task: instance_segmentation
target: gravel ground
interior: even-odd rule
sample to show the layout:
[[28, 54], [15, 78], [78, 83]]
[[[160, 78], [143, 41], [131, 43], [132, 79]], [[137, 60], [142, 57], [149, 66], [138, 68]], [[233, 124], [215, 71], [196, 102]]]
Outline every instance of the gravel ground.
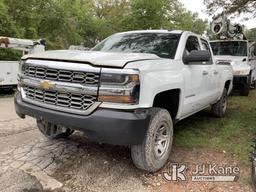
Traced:
[[0, 169], [0, 191], [9, 192], [43, 192], [43, 188], [42, 186], [35, 176], [31, 176], [30, 174], [26, 173], [25, 172], [18, 169], [14, 169], [8, 168], [10, 169], [4, 170]]
[[[168, 182], [163, 179], [161, 171], [154, 174], [146, 173], [135, 168], [131, 160], [129, 148], [106, 145], [94, 143], [87, 141], [81, 133], [77, 132], [68, 139], [64, 140], [50, 141], [44, 138], [39, 132], [36, 127], [35, 120], [28, 117], [24, 120], [18, 118], [14, 111], [13, 98], [0, 98], [0, 167], [5, 170], [12, 168], [18, 169], [37, 177], [46, 191], [62, 191], [70, 192], [81, 191], [96, 192], [100, 191], [117, 192], [151, 191], [158, 192], [172, 191], [179, 192], [195, 192], [208, 191], [227, 192], [231, 191], [244, 192], [251, 192], [253, 191], [250, 185], [249, 176], [250, 171], [239, 164], [237, 157], [225, 154], [227, 152], [220, 152], [196, 149], [191, 150], [174, 147], [170, 163], [186, 162], [190, 165], [197, 163], [201, 164], [206, 163], [210, 163], [222, 165], [239, 165], [241, 170], [238, 182], [214, 183], [196, 183], [189, 180], [185, 182]], [[166, 166], [162, 171], [167, 171], [169, 166]]]

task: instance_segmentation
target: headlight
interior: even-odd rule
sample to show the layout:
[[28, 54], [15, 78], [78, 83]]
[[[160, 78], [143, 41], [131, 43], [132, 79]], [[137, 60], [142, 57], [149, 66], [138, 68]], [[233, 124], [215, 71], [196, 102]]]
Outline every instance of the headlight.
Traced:
[[242, 69], [234, 71], [234, 75], [241, 76], [249, 75], [250, 71], [249, 69]]
[[19, 70], [17, 78], [18, 83], [17, 87], [18, 91], [21, 91], [20, 81], [21, 75], [24, 70], [24, 68], [23, 70], [24, 66], [25, 60], [20, 60], [19, 65]]
[[119, 70], [107, 69], [103, 69], [101, 75], [101, 79], [99, 91], [99, 101], [104, 102], [118, 103], [133, 104], [137, 104], [139, 101], [140, 86], [139, 75], [139, 71], [135, 70]]
[[25, 62], [25, 60], [20, 60], [19, 65], [19, 73], [21, 74], [22, 73]]

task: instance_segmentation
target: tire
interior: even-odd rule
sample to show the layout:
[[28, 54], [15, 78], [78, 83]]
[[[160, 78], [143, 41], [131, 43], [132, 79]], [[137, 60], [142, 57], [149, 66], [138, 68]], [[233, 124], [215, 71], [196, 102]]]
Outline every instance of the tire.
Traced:
[[248, 81], [246, 81], [241, 85], [240, 92], [240, 96], [249, 96], [250, 88], [251, 84], [250, 86], [250, 82], [251, 76], [249, 76], [247, 80]]
[[253, 85], [252, 85], [255, 90], [256, 88], [256, 80], [254, 80]]
[[37, 119], [37, 124], [38, 128], [43, 135], [49, 139], [53, 140], [55, 139], [66, 138], [70, 136], [74, 132], [73, 130], [60, 125], [53, 124], [53, 123], [42, 120]]
[[213, 105], [212, 106], [212, 112], [214, 116], [219, 117], [220, 117], [220, 118], [225, 116], [228, 105], [228, 97], [227, 90], [225, 87], [222, 95], [219, 101]]
[[173, 140], [173, 126], [172, 119], [168, 111], [164, 109], [158, 108], [152, 108], [149, 112], [151, 117], [149, 127], [146, 135], [141, 145], [133, 145], [131, 148], [131, 153], [132, 159], [136, 167], [143, 170], [150, 172], [155, 172], [162, 168], [167, 162], [169, 158], [171, 152]]

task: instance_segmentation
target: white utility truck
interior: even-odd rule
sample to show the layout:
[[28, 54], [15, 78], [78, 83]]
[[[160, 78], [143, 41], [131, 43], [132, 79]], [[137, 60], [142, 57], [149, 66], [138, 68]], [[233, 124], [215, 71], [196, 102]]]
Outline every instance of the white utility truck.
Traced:
[[[11, 38], [7, 37], [0, 37], [0, 47], [2, 48], [6, 48], [18, 50], [23, 52], [23, 54], [31, 54], [41, 52], [45, 50], [44, 41], [42, 40], [36, 41], [24, 39]], [[17, 86], [17, 80], [19, 68], [19, 61], [0, 61], [0, 89], [3, 88], [12, 88]]]
[[18, 91], [15, 97], [15, 106], [17, 114], [23, 119], [27, 115], [36, 118], [38, 127], [42, 134], [51, 139], [67, 137], [72, 134], [74, 130], [84, 131], [88, 139], [109, 144], [130, 146], [133, 161], [138, 168], [152, 172], [156, 171], [163, 167], [170, 156], [173, 140], [173, 125], [179, 121], [210, 106], [214, 115], [221, 118], [226, 114], [228, 95], [232, 88], [233, 75], [230, 63], [224, 63], [217, 65], [214, 61], [209, 42], [203, 37], [191, 32], [160, 30], [146, 30], [144, 31], [134, 31], [115, 34], [106, 39], [89, 51], [68, 50], [50, 51], [24, 56], [20, 63]]
[[243, 27], [237, 24], [235, 25], [231, 25], [230, 21], [227, 17], [225, 13], [223, 13], [213, 18], [212, 26], [212, 30], [214, 34], [216, 34], [219, 40], [211, 41], [210, 43], [213, 51], [214, 57], [217, 63], [230, 62], [233, 68], [234, 81], [234, 88], [240, 90], [240, 95], [244, 96], [248, 96], [250, 91], [250, 87], [256, 87], [256, 43], [247, 41], [243, 33]]

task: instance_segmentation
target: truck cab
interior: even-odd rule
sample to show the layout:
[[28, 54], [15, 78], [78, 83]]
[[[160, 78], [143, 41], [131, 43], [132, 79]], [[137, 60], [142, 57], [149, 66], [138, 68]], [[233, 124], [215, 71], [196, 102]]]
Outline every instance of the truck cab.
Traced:
[[213, 51], [214, 57], [217, 63], [230, 62], [233, 68], [234, 80], [234, 88], [238, 89], [240, 91], [240, 95], [244, 96], [248, 96], [251, 87], [255, 87], [256, 83], [256, 68], [255, 43], [251, 43], [246, 40], [218, 40], [214, 41], [211, 41], [210, 43]]

